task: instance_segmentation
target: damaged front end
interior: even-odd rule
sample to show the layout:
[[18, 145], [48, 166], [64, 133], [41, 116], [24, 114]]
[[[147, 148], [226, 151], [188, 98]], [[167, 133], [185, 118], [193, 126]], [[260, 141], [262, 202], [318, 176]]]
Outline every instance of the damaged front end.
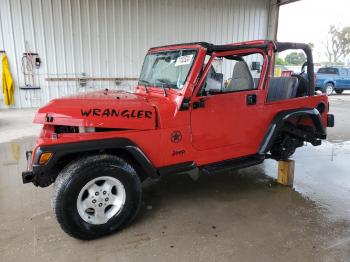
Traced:
[[49, 104], [39, 109], [34, 119], [34, 123], [77, 128], [84, 128], [115, 129], [144, 130], [154, 129], [156, 124], [156, 116], [155, 107], [144, 97], [136, 94], [132, 94], [118, 91], [108, 91], [107, 93], [103, 92], [96, 92], [78, 95], [70, 97], [52, 100]]
[[34, 185], [44, 187], [49, 185], [56, 179], [57, 175], [63, 167], [76, 158], [81, 156], [87, 152], [98, 152], [111, 146], [118, 147], [128, 146], [130, 141], [125, 143], [126, 132], [132, 132], [144, 130], [152, 130], [156, 128], [157, 123], [157, 119], [155, 106], [151, 105], [144, 97], [134, 94], [116, 91], [111, 91], [107, 92], [97, 92], [59, 99], [54, 100], [45, 106], [39, 109], [34, 119], [33, 123], [43, 124], [43, 128], [36, 145], [32, 151], [26, 153], [28, 165], [27, 171], [22, 172], [22, 177], [23, 183], [33, 183]]
[[56, 175], [53, 171], [53, 165], [48, 165], [48, 164], [54, 156], [54, 152], [43, 152], [40, 147], [36, 147], [31, 151], [26, 151], [27, 165], [27, 171], [22, 171], [22, 180], [24, 184], [28, 183], [32, 183], [36, 186], [44, 187], [48, 186], [53, 182]]

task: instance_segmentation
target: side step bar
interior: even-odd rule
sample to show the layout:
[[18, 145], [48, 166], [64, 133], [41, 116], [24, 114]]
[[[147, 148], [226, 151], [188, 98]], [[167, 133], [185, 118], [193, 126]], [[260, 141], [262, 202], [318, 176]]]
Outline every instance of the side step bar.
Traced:
[[249, 156], [236, 159], [228, 160], [208, 165], [201, 167], [201, 171], [202, 170], [209, 172], [223, 171], [224, 170], [239, 169], [259, 164], [263, 162], [266, 156], [262, 156], [257, 154], [255, 155]]
[[238, 169], [247, 167], [259, 164], [263, 162], [266, 156], [262, 155], [255, 154], [250, 156], [219, 162], [208, 165], [198, 167], [195, 162], [187, 162], [179, 164], [163, 167], [158, 169], [159, 175], [176, 174], [181, 173], [188, 173], [196, 169], [207, 172], [213, 172], [227, 170]]

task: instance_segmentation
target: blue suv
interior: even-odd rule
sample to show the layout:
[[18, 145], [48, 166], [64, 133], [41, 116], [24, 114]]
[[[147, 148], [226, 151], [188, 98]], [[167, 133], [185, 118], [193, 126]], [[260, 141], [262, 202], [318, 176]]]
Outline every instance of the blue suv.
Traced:
[[316, 90], [320, 90], [328, 95], [330, 95], [334, 92], [338, 93], [336, 94], [340, 94], [345, 90], [350, 90], [350, 70], [349, 68], [339, 67], [324, 67], [319, 69], [316, 75]]

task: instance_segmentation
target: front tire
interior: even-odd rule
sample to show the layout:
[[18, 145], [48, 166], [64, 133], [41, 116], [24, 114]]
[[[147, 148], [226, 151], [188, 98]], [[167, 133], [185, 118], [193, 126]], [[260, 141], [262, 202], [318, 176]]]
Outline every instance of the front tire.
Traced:
[[334, 90], [334, 85], [331, 83], [327, 83], [324, 88], [323, 93], [327, 94], [327, 96], [329, 96], [333, 94]]
[[139, 177], [133, 167], [121, 158], [110, 155], [95, 155], [79, 159], [65, 167], [60, 173], [55, 182], [54, 191], [52, 198], [52, 208], [62, 229], [71, 236], [80, 239], [93, 239], [110, 234], [128, 225], [136, 216], [140, 207], [141, 201], [141, 183]]

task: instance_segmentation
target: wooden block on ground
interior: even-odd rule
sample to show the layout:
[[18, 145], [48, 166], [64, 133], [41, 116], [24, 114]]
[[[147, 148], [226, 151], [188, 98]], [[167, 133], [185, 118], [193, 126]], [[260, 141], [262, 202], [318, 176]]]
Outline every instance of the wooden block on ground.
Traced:
[[292, 186], [294, 181], [294, 171], [295, 161], [293, 160], [288, 160], [284, 161], [279, 161], [278, 164], [278, 175], [277, 182], [280, 184], [288, 186]]

